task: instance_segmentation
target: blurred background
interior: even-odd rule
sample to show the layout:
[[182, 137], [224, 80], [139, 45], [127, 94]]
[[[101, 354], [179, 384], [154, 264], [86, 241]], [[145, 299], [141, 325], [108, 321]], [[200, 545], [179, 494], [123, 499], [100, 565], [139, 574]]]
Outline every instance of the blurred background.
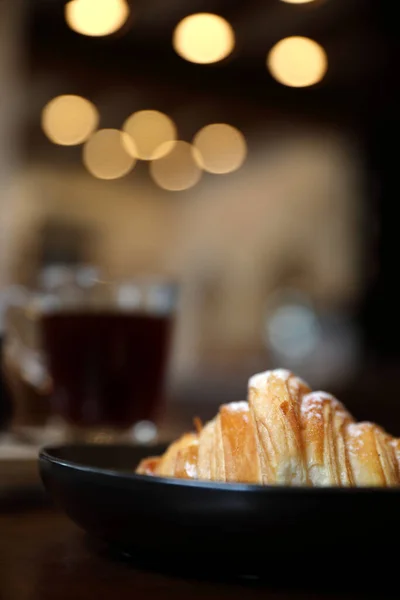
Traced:
[[247, 380], [253, 373], [278, 366], [292, 369], [312, 385], [335, 393], [361, 419], [375, 420], [400, 437], [400, 406], [398, 388], [400, 323], [396, 280], [397, 250], [395, 131], [397, 112], [394, 20], [386, 4], [365, 0], [247, 0], [71, 0], [0, 0], [0, 281], [3, 358], [2, 421], [40, 423], [48, 412], [48, 382], [40, 351], [40, 310], [32, 310], [31, 292], [54, 286], [66, 269], [84, 265], [96, 277], [109, 281], [124, 281], [150, 273], [179, 282], [180, 297], [169, 364], [168, 399], [163, 421], [171, 436], [190, 425], [193, 414], [208, 420], [222, 403], [245, 398]]

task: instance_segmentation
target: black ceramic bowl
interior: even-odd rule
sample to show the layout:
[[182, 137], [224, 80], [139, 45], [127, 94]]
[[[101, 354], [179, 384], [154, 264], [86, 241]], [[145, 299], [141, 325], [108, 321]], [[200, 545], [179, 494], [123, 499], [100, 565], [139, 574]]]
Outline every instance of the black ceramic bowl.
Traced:
[[82, 528], [122, 552], [141, 560], [149, 560], [153, 567], [171, 567], [186, 573], [194, 571], [254, 576], [295, 584], [301, 581], [343, 581], [346, 577], [359, 584], [385, 583], [390, 575], [396, 576], [400, 557], [397, 548], [400, 537], [400, 491], [395, 489], [358, 489], [262, 487], [253, 485], [199, 482], [135, 475], [134, 470], [141, 457], [162, 452], [163, 448], [136, 447], [78, 446], [49, 447], [40, 453], [40, 470], [44, 484], [56, 503]]

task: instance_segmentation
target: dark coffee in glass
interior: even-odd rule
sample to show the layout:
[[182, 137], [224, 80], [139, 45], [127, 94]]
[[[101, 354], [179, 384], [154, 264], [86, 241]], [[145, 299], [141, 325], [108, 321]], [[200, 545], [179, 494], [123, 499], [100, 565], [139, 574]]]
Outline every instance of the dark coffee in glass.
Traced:
[[78, 282], [41, 297], [40, 325], [41, 341], [51, 382], [50, 405], [52, 414], [62, 421], [73, 439], [93, 440], [97, 437], [106, 435], [110, 441], [116, 441], [121, 433], [128, 433], [136, 423], [144, 421], [154, 421], [162, 404], [177, 294], [176, 286], [168, 282], [149, 279], [141, 279], [122, 284], [112, 284], [101, 282], [95, 286], [83, 285]]
[[172, 318], [170, 314], [163, 315], [128, 312], [82, 312], [57, 312], [43, 315], [41, 324], [44, 350], [47, 356], [49, 372], [52, 382], [51, 404], [53, 412], [64, 418], [67, 422], [81, 427], [106, 426], [118, 428], [128, 428], [138, 421], [154, 419], [162, 398], [171, 332]]

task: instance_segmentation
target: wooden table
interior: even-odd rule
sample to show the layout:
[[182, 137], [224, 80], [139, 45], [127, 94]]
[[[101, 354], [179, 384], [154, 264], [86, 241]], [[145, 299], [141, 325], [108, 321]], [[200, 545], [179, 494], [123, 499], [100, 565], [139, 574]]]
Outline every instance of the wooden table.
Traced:
[[[0, 600], [136, 600], [147, 599], [196, 600], [202, 598], [209, 600], [251, 600], [256, 599], [279, 600], [324, 600], [345, 599], [365, 597], [363, 593], [342, 593], [346, 588], [346, 582], [341, 580], [340, 555], [335, 561], [327, 560], [326, 580], [339, 582], [340, 593], [319, 593], [314, 590], [300, 592], [284, 590], [285, 582], [279, 583], [273, 589], [267, 584], [252, 580], [233, 582], [194, 580], [184, 576], [168, 575], [157, 572], [152, 564], [146, 570], [119, 557], [111, 556], [107, 547], [89, 537], [69, 520], [65, 515], [53, 508], [42, 487], [37, 474], [36, 462], [28, 471], [25, 462], [13, 462], [13, 468], [0, 468]], [[392, 595], [386, 593], [372, 594], [372, 598], [399, 598], [398, 588]], [[310, 567], [305, 575], [305, 580], [312, 582], [312, 556], [310, 556]], [[290, 563], [287, 574], [290, 579]]]
[[64, 516], [48, 505], [39, 503], [35, 506], [31, 499], [24, 504], [24, 498], [20, 496], [19, 503], [7, 502], [5, 506], [0, 504], [0, 600], [95, 600], [154, 599], [195, 600], [201, 598], [213, 599], [250, 600], [258, 598], [275, 600], [351, 598], [361, 597], [357, 595], [341, 594], [337, 595], [329, 594], [286, 592], [282, 590], [273, 590], [254, 581], [240, 584], [200, 581], [168, 576], [138, 569], [132, 564], [110, 557], [105, 547], [91, 540]]
[[86, 537], [62, 515], [50, 509], [37, 509], [0, 515], [0, 600], [66, 600], [155, 599], [195, 600], [200, 598], [215, 599], [249, 599], [264, 598], [277, 600], [334, 598], [333, 596], [304, 593], [295, 594], [269, 590], [254, 584], [243, 585], [193, 581], [137, 570], [131, 565], [111, 559], [103, 550], [90, 543]]
[[[98, 600], [146, 598], [173, 598], [177, 599], [202, 598], [241, 598], [244, 590], [236, 587], [203, 583], [197, 586], [192, 582], [139, 571], [129, 565], [112, 560], [95, 549], [81, 532], [62, 515], [52, 510], [37, 509], [0, 515], [0, 600], [88, 600], [92, 598]], [[254, 590], [250, 597], [262, 597], [262, 592]], [[270, 595], [274, 598], [285, 598], [280, 595]]]

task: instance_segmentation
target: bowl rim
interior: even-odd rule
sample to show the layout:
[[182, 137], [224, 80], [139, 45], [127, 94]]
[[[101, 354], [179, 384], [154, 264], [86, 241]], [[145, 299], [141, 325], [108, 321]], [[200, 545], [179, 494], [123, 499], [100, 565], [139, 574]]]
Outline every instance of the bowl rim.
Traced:
[[[57, 453], [61, 453], [64, 449], [83, 447], [97, 448], [101, 447], [104, 451], [106, 447], [95, 444], [60, 444], [43, 447], [39, 453], [39, 463], [50, 463], [55, 465], [93, 475], [100, 475], [130, 482], [144, 483], [148, 485], [163, 486], [170, 488], [196, 489], [229, 493], [235, 492], [239, 493], [269, 495], [288, 493], [298, 495], [311, 495], [321, 496], [333, 494], [337, 496], [381, 494], [400, 494], [400, 487], [332, 487], [290, 486], [253, 484], [230, 482], [219, 482], [182, 479], [170, 477], [151, 476], [123, 470], [99, 467], [60, 457]], [[109, 448], [127, 448], [134, 449], [136, 446], [113, 445]], [[151, 453], [151, 445], [148, 449]]]

